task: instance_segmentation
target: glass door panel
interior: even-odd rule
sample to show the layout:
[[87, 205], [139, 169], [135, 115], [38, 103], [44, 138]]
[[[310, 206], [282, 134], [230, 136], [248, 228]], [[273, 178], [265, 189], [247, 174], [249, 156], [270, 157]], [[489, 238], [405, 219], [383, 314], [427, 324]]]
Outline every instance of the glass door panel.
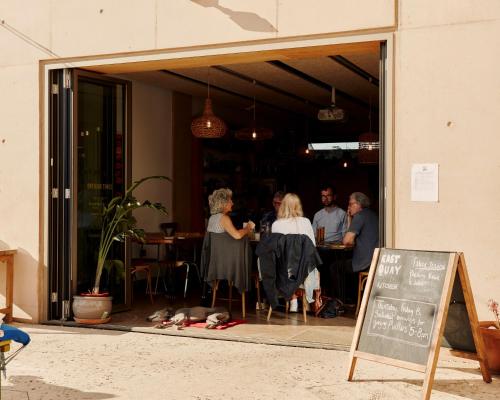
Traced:
[[[113, 197], [123, 194], [127, 185], [126, 155], [128, 127], [127, 122], [127, 110], [129, 87], [127, 82], [103, 78], [95, 75], [79, 71], [76, 74], [75, 124], [74, 135], [76, 145], [75, 158], [75, 167], [77, 195], [76, 206], [76, 269], [73, 282], [74, 293], [87, 292], [93, 285], [100, 236], [101, 210]], [[126, 273], [128, 269], [127, 244], [116, 242], [110, 251], [109, 258], [123, 261], [125, 269], [115, 268], [105, 269], [101, 279], [100, 290], [113, 296], [114, 311], [130, 306], [129, 281]]]

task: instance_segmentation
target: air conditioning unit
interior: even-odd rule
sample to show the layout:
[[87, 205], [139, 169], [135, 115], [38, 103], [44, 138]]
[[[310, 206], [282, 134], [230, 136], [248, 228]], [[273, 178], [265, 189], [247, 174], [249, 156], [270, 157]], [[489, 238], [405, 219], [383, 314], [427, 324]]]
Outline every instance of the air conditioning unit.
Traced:
[[332, 87], [331, 102], [331, 106], [327, 108], [319, 110], [317, 116], [318, 120], [323, 121], [344, 121], [346, 118], [346, 114], [344, 110], [336, 106], [335, 99], [335, 89], [336, 88]]

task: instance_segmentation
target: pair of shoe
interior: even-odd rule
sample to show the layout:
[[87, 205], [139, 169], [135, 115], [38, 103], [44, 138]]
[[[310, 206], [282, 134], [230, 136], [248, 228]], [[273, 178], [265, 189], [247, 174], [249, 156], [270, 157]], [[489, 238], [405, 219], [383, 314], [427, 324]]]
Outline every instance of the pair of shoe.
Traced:
[[294, 312], [294, 313], [298, 312], [298, 302], [296, 297], [295, 299], [291, 299], [289, 303], [289, 312]]

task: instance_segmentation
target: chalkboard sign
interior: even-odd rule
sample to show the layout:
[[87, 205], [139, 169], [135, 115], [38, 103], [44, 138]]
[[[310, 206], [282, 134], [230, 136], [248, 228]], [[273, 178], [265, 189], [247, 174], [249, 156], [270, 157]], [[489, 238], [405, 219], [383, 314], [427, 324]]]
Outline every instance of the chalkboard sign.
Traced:
[[462, 253], [392, 249], [383, 248], [375, 251], [366, 285], [362, 303], [351, 348], [348, 380], [352, 380], [357, 357], [424, 372], [423, 399], [429, 399], [441, 343], [459, 352], [453, 354], [479, 360], [484, 382], [491, 382], [479, 329], [478, 322], [464, 258]]
[[445, 276], [450, 257], [449, 253], [381, 249], [376, 273], [374, 279], [359, 343], [358, 350], [370, 353], [419, 364], [426, 365], [430, 349], [432, 333], [436, 323], [437, 312], [439, 308]]

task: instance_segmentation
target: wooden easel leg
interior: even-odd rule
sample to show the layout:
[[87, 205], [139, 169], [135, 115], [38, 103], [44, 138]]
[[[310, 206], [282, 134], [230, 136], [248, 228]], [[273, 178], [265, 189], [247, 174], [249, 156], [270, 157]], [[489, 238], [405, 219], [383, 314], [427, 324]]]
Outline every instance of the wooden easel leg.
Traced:
[[469, 318], [477, 355], [484, 383], [491, 383], [492, 381], [484, 345], [483, 337], [480, 332], [479, 323], [475, 307], [474, 299], [472, 293], [472, 289], [468, 275], [463, 253], [459, 253], [459, 260], [457, 268], [458, 275], [462, 288], [467, 311]]
[[356, 365], [357, 359], [357, 357], [351, 357], [350, 360], [349, 365], [347, 381], [352, 381]]

